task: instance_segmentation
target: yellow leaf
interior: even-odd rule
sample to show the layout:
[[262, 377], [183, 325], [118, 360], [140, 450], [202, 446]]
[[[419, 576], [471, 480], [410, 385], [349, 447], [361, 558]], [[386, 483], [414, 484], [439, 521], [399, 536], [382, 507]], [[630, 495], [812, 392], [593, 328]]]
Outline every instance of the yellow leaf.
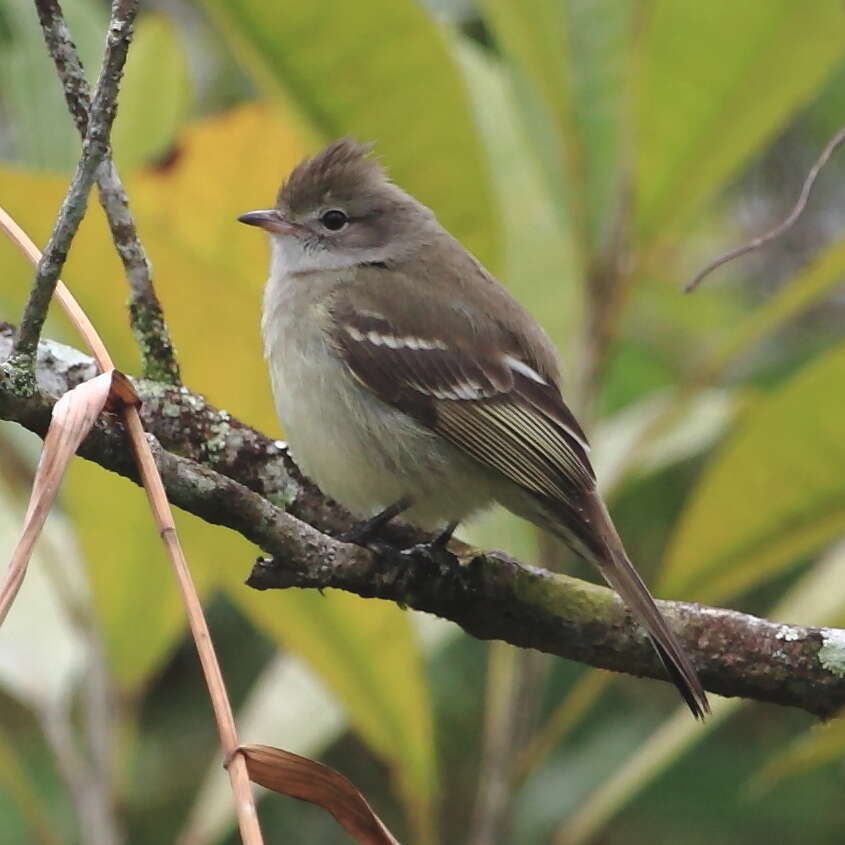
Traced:
[[791, 741], [787, 746], [774, 754], [755, 775], [750, 784], [750, 789], [759, 791], [771, 789], [784, 779], [801, 775], [832, 762], [840, 762], [845, 754], [845, 720], [841, 715], [833, 721], [815, 726]]

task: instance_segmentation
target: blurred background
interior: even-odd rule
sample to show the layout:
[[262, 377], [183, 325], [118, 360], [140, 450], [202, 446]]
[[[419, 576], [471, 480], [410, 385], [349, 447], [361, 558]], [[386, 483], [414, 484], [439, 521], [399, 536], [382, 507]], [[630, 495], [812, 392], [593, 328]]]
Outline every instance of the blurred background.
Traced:
[[[660, 597], [698, 600], [804, 624], [845, 625], [845, 236], [845, 154], [833, 157], [800, 223], [782, 240], [717, 272], [695, 294], [682, 295], [682, 284], [709, 258], [773, 226], [790, 208], [811, 163], [845, 118], [845, 12], [839, 0], [709, 0], [372, 0], [296, 3], [291, 0], [150, 0], [139, 18], [112, 141], [177, 348], [186, 384], [235, 416], [279, 438], [258, 338], [258, 310], [267, 257], [263, 239], [233, 221], [239, 213], [271, 204], [281, 179], [300, 158], [341, 134], [372, 141], [394, 179], [426, 203], [542, 322], [562, 349], [567, 395], [590, 433], [599, 477], [632, 558]], [[245, 741], [272, 744], [325, 761], [350, 777], [404, 843], [626, 843], [840, 843], [845, 822], [845, 722], [820, 725], [803, 712], [739, 701], [715, 701], [713, 719], [695, 725], [669, 685], [610, 674], [465, 636], [457, 627], [387, 604], [329, 592], [254, 593], [242, 585], [257, 550], [234, 534], [180, 514], [179, 528], [206, 606]], [[0, 827], [3, 843], [236, 843], [210, 710], [175, 590], [138, 488], [80, 460], [73, 466], [17, 604], [0, 634]], [[0, 0], [0, 202], [40, 244], [45, 242], [80, 147], [29, 1]], [[121, 369], [137, 373], [138, 358], [126, 323], [126, 290], [101, 211], [93, 199], [63, 275], [103, 335]], [[40, 445], [11, 424], [0, 424], [0, 547], [10, 553]], [[463, 530], [463, 538], [592, 579], [567, 552], [499, 512]], [[341, 843], [346, 837], [320, 809], [271, 794], [259, 805], [267, 842]], [[62, 5], [92, 83], [99, 63], [108, 11], [103, 0], [65, 0]], [[0, 244], [0, 320], [17, 321], [32, 274], [10, 245]], [[44, 336], [78, 343], [60, 316], [53, 315]]]

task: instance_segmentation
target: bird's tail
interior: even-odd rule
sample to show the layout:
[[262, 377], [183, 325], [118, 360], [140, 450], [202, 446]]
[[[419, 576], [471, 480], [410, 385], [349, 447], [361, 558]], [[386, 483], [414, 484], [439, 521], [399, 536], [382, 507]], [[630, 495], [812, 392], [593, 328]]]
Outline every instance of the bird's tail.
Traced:
[[648, 589], [628, 558], [621, 540], [603, 503], [597, 496], [592, 496], [589, 505], [590, 527], [601, 537], [605, 553], [600, 558], [590, 555], [606, 581], [619, 595], [639, 622], [645, 627], [650, 639], [668, 674], [695, 717], [702, 718], [710, 711], [708, 700], [697, 673], [683, 647], [655, 603]]

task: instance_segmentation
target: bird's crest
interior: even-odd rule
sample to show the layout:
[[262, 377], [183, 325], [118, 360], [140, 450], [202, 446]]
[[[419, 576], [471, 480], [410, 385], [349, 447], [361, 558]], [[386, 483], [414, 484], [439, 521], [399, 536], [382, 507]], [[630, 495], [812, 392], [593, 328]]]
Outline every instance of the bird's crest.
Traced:
[[342, 205], [352, 199], [359, 197], [377, 189], [384, 184], [386, 177], [380, 162], [369, 155], [372, 145], [359, 143], [349, 138], [343, 138], [334, 142], [313, 156], [304, 160], [295, 167], [280, 189], [276, 204], [296, 213], [335, 203]]

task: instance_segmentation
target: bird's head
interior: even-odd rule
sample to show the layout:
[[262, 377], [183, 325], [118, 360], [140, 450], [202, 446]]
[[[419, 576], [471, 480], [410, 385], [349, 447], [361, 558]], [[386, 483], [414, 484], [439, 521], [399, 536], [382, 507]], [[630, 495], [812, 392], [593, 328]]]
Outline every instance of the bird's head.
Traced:
[[260, 227], [269, 233], [273, 249], [273, 271], [294, 274], [328, 270], [341, 270], [364, 264], [398, 262], [408, 257], [430, 240], [437, 226], [432, 212], [390, 181], [378, 161], [370, 155], [370, 146], [342, 138], [297, 165], [281, 186], [275, 208], [245, 213], [238, 218], [240, 222]]

